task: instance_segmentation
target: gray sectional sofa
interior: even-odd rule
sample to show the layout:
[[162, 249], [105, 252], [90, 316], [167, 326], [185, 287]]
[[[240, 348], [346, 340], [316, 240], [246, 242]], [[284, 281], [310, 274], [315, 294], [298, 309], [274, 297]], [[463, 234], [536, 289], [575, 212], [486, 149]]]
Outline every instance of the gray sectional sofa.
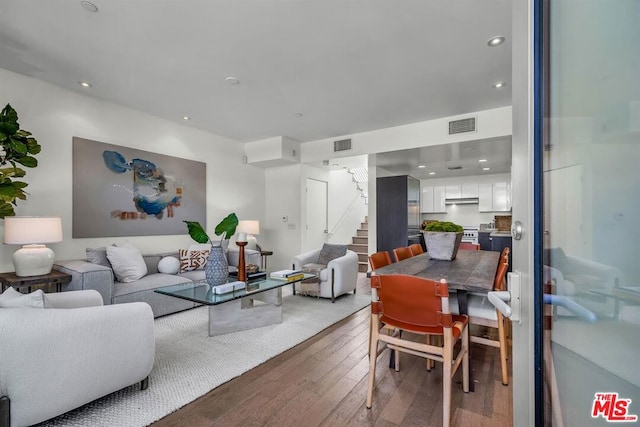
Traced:
[[[154, 316], [157, 317], [192, 308], [197, 304], [192, 302], [159, 294], [153, 291], [160, 287], [174, 285], [206, 279], [204, 270], [189, 271], [177, 274], [158, 273], [158, 264], [163, 257], [170, 256], [178, 258], [178, 251], [175, 252], [146, 255], [142, 255], [148, 270], [146, 275], [140, 279], [133, 282], [123, 283], [117, 281], [111, 268], [84, 260], [55, 261], [53, 269], [72, 275], [72, 281], [65, 287], [65, 291], [93, 289], [99, 292], [102, 296], [105, 304], [113, 304], [133, 302], [146, 302], [151, 306]], [[246, 263], [260, 265], [260, 251], [246, 250]], [[238, 251], [228, 251], [227, 256], [231, 272], [238, 264]]]

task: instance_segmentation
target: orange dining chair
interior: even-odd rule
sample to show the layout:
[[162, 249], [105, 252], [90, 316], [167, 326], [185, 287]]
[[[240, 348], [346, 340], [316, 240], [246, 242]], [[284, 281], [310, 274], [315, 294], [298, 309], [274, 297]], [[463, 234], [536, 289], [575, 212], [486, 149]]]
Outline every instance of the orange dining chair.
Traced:
[[371, 268], [375, 271], [377, 269], [383, 267], [392, 263], [393, 262], [388, 251], [380, 251], [373, 254], [368, 257]]
[[419, 243], [416, 243], [409, 245], [410, 252], [412, 253], [412, 256], [415, 256], [424, 253], [424, 251], [422, 247]]
[[480, 250], [480, 245], [467, 242], [461, 242], [459, 248], [461, 250]]
[[[371, 409], [372, 403], [379, 341], [385, 343], [387, 347], [395, 352], [395, 368], [399, 371], [399, 352], [404, 352], [443, 363], [443, 426], [449, 426], [451, 415], [452, 378], [462, 364], [463, 382], [463, 391], [469, 392], [469, 365], [468, 350], [469, 340], [467, 315], [452, 315], [449, 309], [449, 297], [448, 286], [444, 278], [439, 282], [415, 276], [391, 274], [389, 275], [372, 275], [371, 282], [372, 293], [377, 294], [377, 300], [371, 303], [372, 322], [371, 329], [372, 339], [370, 345], [370, 360], [366, 406]], [[422, 341], [418, 342], [404, 338], [400, 333], [385, 335], [380, 333], [381, 324], [400, 332], [405, 331], [424, 336]], [[432, 335], [443, 337], [441, 345], [432, 345], [427, 338]], [[453, 350], [459, 340], [461, 344], [457, 353]]]
[[[498, 336], [497, 340], [492, 339], [482, 336], [471, 335], [470, 342], [500, 348], [500, 354], [502, 381], [503, 385], [508, 385], [508, 376], [507, 361], [508, 345], [506, 337], [506, 330], [508, 325], [509, 319], [505, 319], [501, 312], [489, 301], [486, 295], [472, 294], [468, 294], [468, 310], [469, 322], [473, 324], [497, 329]], [[508, 264], [504, 258], [500, 258], [500, 262], [495, 275], [493, 287], [493, 291], [502, 291], [507, 290], [506, 281], [506, 273], [508, 269]], [[451, 310], [454, 314], [459, 312], [457, 300], [452, 299]]]
[[399, 261], [412, 257], [413, 255], [409, 247], [398, 247], [400, 248], [396, 248], [393, 250], [396, 261]]

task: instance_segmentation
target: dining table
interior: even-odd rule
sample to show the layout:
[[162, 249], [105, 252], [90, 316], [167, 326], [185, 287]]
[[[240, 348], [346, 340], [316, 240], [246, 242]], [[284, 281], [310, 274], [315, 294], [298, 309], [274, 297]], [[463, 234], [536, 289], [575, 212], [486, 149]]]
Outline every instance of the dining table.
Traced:
[[[486, 294], [492, 290], [501, 252], [478, 250], [459, 250], [454, 260], [441, 260], [431, 259], [427, 252], [393, 263], [375, 270], [374, 274], [378, 275], [393, 274], [400, 274], [411, 275], [437, 281], [446, 280], [450, 291], [455, 291], [460, 314], [468, 314], [467, 296], [469, 292], [477, 294]], [[470, 359], [470, 390], [473, 391], [473, 378]], [[390, 365], [394, 362], [390, 360]]]

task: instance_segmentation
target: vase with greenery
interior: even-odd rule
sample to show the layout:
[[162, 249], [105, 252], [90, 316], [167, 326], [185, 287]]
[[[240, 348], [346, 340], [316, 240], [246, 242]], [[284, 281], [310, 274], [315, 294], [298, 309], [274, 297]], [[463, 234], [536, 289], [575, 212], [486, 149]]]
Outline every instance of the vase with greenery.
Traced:
[[26, 200], [27, 194], [24, 190], [28, 183], [16, 179], [25, 177], [26, 171], [17, 165], [34, 169], [39, 163], [34, 156], [41, 151], [41, 147], [29, 131], [20, 129], [16, 110], [8, 103], [0, 113], [0, 218], [15, 215], [14, 207], [17, 199]]
[[455, 223], [442, 221], [436, 221], [426, 225], [424, 232], [423, 231], [428, 254], [431, 259], [444, 260], [450, 261], [456, 258], [463, 234], [463, 227]]
[[187, 225], [189, 233], [192, 239], [199, 243], [210, 243], [211, 247], [205, 268], [205, 274], [207, 281], [210, 286], [217, 286], [227, 282], [229, 273], [227, 257], [223, 247], [223, 242], [228, 239], [234, 234], [238, 224], [238, 219], [235, 213], [232, 213], [227, 216], [215, 227], [214, 232], [216, 236], [222, 236], [218, 245], [214, 245], [213, 242], [199, 222], [195, 221], [184, 221]]

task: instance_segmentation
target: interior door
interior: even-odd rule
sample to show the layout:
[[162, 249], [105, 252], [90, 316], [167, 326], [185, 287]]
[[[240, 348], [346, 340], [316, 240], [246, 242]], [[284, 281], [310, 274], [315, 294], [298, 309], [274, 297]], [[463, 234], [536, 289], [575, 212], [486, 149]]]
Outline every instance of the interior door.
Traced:
[[320, 248], [327, 239], [328, 234], [328, 182], [309, 178], [306, 178], [306, 234], [304, 251], [308, 251]]

